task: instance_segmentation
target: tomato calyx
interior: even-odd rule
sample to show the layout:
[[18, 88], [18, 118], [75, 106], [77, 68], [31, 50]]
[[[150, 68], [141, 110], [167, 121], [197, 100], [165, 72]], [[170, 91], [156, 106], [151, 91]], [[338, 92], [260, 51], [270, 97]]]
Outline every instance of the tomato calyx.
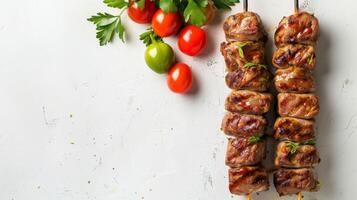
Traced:
[[153, 41], [159, 42], [163, 42], [163, 39], [154, 33], [153, 29], [151, 28], [153, 27], [150, 27], [146, 29], [146, 31], [140, 34], [139, 39], [147, 46], [149, 46], [152, 42], [153, 44]]

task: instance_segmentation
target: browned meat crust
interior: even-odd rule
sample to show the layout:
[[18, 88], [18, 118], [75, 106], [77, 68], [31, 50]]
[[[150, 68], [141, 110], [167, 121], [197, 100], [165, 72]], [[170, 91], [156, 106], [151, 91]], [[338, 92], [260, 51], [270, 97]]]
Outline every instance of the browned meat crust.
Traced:
[[263, 114], [269, 111], [273, 100], [273, 96], [271, 94], [267, 93], [263, 93], [255, 92], [247, 90], [240, 90], [236, 91], [232, 91], [228, 97], [226, 99], [225, 106], [226, 110], [233, 112], [238, 112], [248, 114]]
[[265, 32], [259, 16], [255, 13], [251, 12], [244, 12], [242, 13], [238, 13], [234, 15], [229, 16], [224, 22], [223, 27], [226, 37], [227, 42], [228, 41], [265, 41], [266, 39], [266, 34]]
[[226, 165], [233, 168], [236, 167], [251, 165], [254, 165], [259, 163], [265, 158], [266, 154], [266, 140], [262, 139], [258, 142], [252, 143], [249, 138], [229, 138], [228, 141], [226, 156], [226, 160], [225, 161]]
[[287, 44], [295, 44], [297, 43], [314, 45], [318, 38], [319, 28], [319, 24], [317, 18], [310, 14], [306, 12], [299, 12], [299, 13], [291, 15], [282, 19], [275, 33], [275, 42], [277, 47]]
[[307, 69], [296, 67], [289, 67], [291, 68], [284, 69], [280, 69], [276, 71], [276, 75], [274, 79], [275, 86], [278, 92], [304, 93], [312, 92], [315, 91], [315, 82], [311, 72]]
[[319, 189], [319, 183], [316, 176], [311, 168], [302, 168], [300, 169], [279, 169], [274, 175], [274, 182], [276, 189], [280, 196], [296, 194], [303, 191], [310, 192], [318, 191]]
[[221, 45], [220, 51], [224, 57], [226, 65], [227, 70], [230, 72], [240, 68], [243, 68], [246, 63], [250, 62], [255, 63], [262, 64], [265, 62], [264, 55], [264, 44], [261, 42], [223, 42]]
[[227, 74], [225, 78], [226, 79], [226, 83], [229, 88], [236, 90], [241, 90], [243, 89], [262, 92], [267, 90], [269, 86], [269, 80], [271, 76], [268, 70], [265, 69], [260, 67], [252, 67], [247, 69], [245, 69], [241, 68]]
[[264, 168], [263, 167], [253, 166], [245, 166], [243, 167], [237, 168], [233, 168], [229, 169], [229, 188], [230, 192], [234, 194], [241, 195], [255, 192], [259, 192], [268, 190], [269, 186], [269, 180], [268, 175]]
[[[277, 147], [277, 153], [275, 161], [275, 165], [278, 167], [291, 168], [293, 168], [314, 167], [316, 165], [320, 162], [320, 158], [314, 145], [307, 145], [295, 143], [287, 141], [283, 141], [285, 142], [280, 142], [278, 146]], [[296, 152], [291, 145], [288, 144], [297, 144], [298, 146], [296, 150]]]
[[280, 117], [275, 121], [274, 128], [274, 138], [278, 139], [279, 140], [290, 140], [298, 142], [303, 142], [314, 138], [315, 136], [314, 121], [307, 120], [294, 118], [290, 117]]
[[264, 117], [255, 115], [251, 115], [235, 113], [227, 113], [224, 118], [222, 122], [222, 126], [221, 128], [224, 133], [230, 136], [239, 137], [261, 136], [263, 135], [267, 125], [267, 121]]
[[303, 94], [285, 93], [281, 93], [279, 94], [278, 95], [278, 112], [280, 116], [287, 117], [293, 117], [307, 119], [311, 119], [317, 115], [319, 111], [318, 97], [316, 95], [312, 94]]
[[276, 50], [273, 55], [272, 61], [273, 65], [277, 68], [299, 67], [300, 67], [312, 70], [313, 69], [315, 68], [316, 64], [316, 59], [315, 50], [314, 46], [310, 45], [306, 45], [296, 44], [292, 45], [290, 44], [281, 47]]

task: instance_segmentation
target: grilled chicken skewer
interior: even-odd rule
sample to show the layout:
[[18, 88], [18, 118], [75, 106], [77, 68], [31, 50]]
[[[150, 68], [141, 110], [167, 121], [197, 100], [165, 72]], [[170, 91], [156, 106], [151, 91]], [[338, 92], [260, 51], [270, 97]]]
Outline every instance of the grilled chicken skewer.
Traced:
[[266, 129], [268, 123], [264, 115], [271, 109], [273, 98], [271, 94], [267, 93], [271, 76], [265, 64], [264, 51], [265, 42], [267, 37], [259, 16], [255, 13], [247, 11], [247, 0], [244, 1], [245, 12], [239, 13], [228, 17], [225, 21], [223, 27], [227, 42], [221, 43], [221, 52], [224, 58], [228, 72], [226, 76], [226, 84], [232, 91], [226, 99], [225, 108], [228, 112], [223, 119], [221, 128], [224, 133], [229, 136], [226, 155], [226, 165], [230, 168], [228, 172], [229, 176], [229, 189], [231, 193], [239, 195], [247, 195], [247, 199], [250, 200], [250, 194], [267, 190], [269, 189], [269, 181], [268, 174], [264, 167], [260, 164], [266, 155], [266, 140], [264, 136]]
[[275, 34], [275, 43], [278, 48], [273, 55], [272, 62], [277, 69], [275, 75], [274, 82], [276, 89], [279, 93], [277, 98], [278, 100], [278, 113], [281, 117], [277, 119], [274, 125], [274, 137], [282, 142], [278, 144], [276, 153], [275, 164], [279, 169], [274, 176], [274, 184], [279, 195], [288, 195], [297, 194], [299, 199], [301, 199], [301, 192], [309, 192], [318, 191], [319, 187], [319, 183], [313, 169], [320, 161], [315, 142], [315, 131], [313, 118], [319, 113], [319, 101], [317, 96], [311, 92], [315, 92], [315, 82], [311, 70], [315, 69], [316, 63], [315, 47], [318, 37], [319, 30], [318, 21], [314, 16], [306, 12], [298, 12], [298, 1], [295, 0], [295, 14], [283, 18], [280, 22]]

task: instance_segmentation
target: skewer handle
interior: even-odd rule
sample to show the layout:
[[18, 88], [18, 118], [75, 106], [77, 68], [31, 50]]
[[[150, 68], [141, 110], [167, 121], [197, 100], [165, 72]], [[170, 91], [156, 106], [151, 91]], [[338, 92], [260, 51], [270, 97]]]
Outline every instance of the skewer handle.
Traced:
[[251, 200], [251, 194], [249, 192], [247, 195], [247, 200]]
[[248, 10], [248, 0], [243, 0], [243, 8], [244, 12], [247, 12]]
[[295, 13], [298, 13], [299, 11], [299, 0], [294, 0], [294, 7]]
[[302, 196], [300, 191], [298, 194], [297, 200], [302, 200]]

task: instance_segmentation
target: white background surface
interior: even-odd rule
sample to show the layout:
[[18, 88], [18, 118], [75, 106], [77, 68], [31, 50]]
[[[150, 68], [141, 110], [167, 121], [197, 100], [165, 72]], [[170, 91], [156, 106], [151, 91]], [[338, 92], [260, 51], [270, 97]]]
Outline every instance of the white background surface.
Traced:
[[[224, 40], [221, 24], [225, 16], [241, 11], [241, 5], [237, 5], [234, 10], [220, 15], [213, 24], [207, 27], [210, 40], [208, 47], [202, 56], [193, 59], [178, 53], [178, 59], [192, 65], [198, 87], [195, 93], [185, 96], [176, 95], [168, 91], [164, 76], [159, 76], [146, 67], [143, 59], [144, 47], [136, 37], [145, 27], [124, 19], [129, 35], [127, 44], [123, 45], [118, 41], [106, 47], [99, 47], [93, 25], [86, 21], [87, 17], [99, 11], [116, 12], [107, 8], [98, 0], [24, 0], [20, 1], [2, 1], [0, 8], [0, 92], [0, 200], [95, 200], [159, 200], [217, 200], [240, 199], [229, 194], [224, 159], [226, 140], [219, 128], [224, 112], [223, 103], [228, 90], [224, 83], [224, 62], [218, 50], [219, 43]], [[317, 74], [318, 92], [321, 98], [321, 112], [317, 120], [319, 133], [318, 144], [322, 160], [317, 170], [323, 187], [319, 193], [305, 194], [306, 200], [350, 200], [356, 197], [357, 161], [355, 152], [357, 141], [357, 102], [356, 56], [356, 1], [338, 1], [326, 0], [302, 3], [319, 18], [322, 30], [319, 45]], [[256, 0], [250, 2], [250, 8], [261, 16], [271, 39], [276, 26], [283, 16], [292, 13], [292, 1], [280, 0]], [[254, 200], [279, 199], [272, 184], [271, 191], [252, 196]], [[175, 38], [166, 40], [176, 47]], [[274, 49], [270, 41], [269, 48]]]

